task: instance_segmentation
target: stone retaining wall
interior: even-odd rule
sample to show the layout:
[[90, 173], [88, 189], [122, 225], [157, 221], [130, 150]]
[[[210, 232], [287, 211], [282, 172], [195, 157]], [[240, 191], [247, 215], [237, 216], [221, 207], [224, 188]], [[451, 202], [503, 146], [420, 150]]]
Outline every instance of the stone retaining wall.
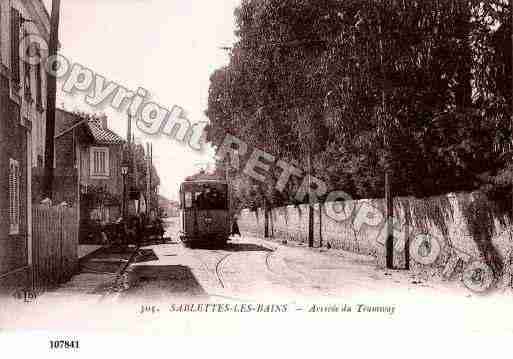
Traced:
[[[394, 202], [394, 264], [399, 268], [405, 267], [406, 247], [409, 242], [410, 270], [434, 272], [448, 276], [452, 275], [457, 269], [476, 261], [487, 263], [494, 260], [490, 255], [496, 255], [505, 266], [510, 262], [513, 242], [508, 217], [498, 214], [484, 202], [478, 201], [483, 197], [478, 193], [463, 193], [423, 199], [411, 198], [396, 198]], [[327, 203], [314, 206], [314, 242], [316, 247], [320, 246], [347, 250], [353, 252], [375, 256], [379, 265], [384, 267], [385, 259], [385, 242], [384, 199]], [[308, 204], [271, 209], [269, 217], [269, 234], [275, 238], [293, 241], [308, 242]], [[263, 236], [265, 223], [264, 211], [260, 209], [256, 212], [243, 210], [239, 217], [239, 226], [242, 233]], [[477, 216], [468, 216], [469, 208], [476, 208]], [[479, 222], [483, 218], [488, 221]]]

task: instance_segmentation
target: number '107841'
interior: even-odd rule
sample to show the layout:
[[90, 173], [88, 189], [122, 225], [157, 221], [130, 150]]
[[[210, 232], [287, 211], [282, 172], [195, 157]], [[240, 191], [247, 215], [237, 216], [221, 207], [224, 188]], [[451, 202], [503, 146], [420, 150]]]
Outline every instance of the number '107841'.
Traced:
[[65, 340], [50, 340], [50, 349], [79, 349], [79, 341], [77, 340], [73, 341]]

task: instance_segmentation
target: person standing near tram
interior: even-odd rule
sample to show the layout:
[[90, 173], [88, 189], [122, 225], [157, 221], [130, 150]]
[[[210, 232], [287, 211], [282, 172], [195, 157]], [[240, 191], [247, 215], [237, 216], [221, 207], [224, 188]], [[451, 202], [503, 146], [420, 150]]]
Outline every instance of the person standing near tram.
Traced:
[[238, 218], [237, 214], [234, 214], [233, 216], [232, 225], [231, 234], [234, 235], [238, 235], [240, 238], [241, 236], [241, 235], [238, 224]]

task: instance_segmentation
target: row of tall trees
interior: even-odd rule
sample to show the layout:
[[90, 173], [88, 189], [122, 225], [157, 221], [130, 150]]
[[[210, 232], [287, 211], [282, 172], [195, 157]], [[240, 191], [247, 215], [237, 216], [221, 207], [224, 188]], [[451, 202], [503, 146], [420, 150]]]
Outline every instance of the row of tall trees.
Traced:
[[[449, 192], [468, 191], [480, 188], [509, 190], [511, 176], [503, 155], [506, 144], [511, 142], [510, 123], [511, 113], [511, 5], [504, 0], [245, 0], [235, 12], [238, 39], [231, 51], [229, 64], [212, 74], [207, 113], [211, 123], [208, 129], [209, 140], [218, 147], [228, 132], [249, 144], [306, 170], [311, 166], [313, 174], [327, 183], [330, 190], [343, 190], [356, 198], [382, 197], [385, 171], [392, 173], [392, 190], [395, 195], [424, 197]], [[273, 206], [294, 202], [300, 179], [292, 180], [284, 192], [272, 189], [282, 170], [273, 168], [265, 185], [243, 177], [241, 168], [235, 175], [244, 186], [238, 186], [241, 205], [254, 204], [256, 198], [267, 199]]]

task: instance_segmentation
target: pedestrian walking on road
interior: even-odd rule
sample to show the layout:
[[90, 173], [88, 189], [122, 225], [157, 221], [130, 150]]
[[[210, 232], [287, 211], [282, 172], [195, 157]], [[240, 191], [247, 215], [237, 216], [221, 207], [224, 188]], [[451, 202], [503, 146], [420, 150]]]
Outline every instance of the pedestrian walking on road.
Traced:
[[241, 235], [237, 221], [237, 215], [234, 215], [232, 225], [232, 229], [231, 234], [234, 235], [238, 235], [240, 237]]

